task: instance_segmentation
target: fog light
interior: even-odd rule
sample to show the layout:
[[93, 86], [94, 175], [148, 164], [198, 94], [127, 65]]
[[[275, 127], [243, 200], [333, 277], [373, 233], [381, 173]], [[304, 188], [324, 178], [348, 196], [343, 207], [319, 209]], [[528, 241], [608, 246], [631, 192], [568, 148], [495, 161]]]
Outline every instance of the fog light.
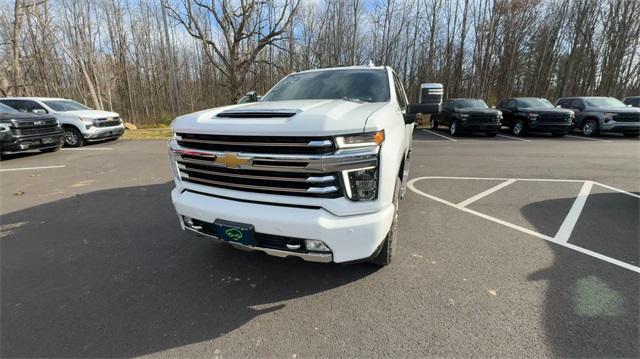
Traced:
[[305, 242], [306, 249], [309, 251], [322, 252], [330, 252], [330, 250], [328, 246], [323, 242], [319, 240], [316, 240], [306, 239]]
[[183, 221], [185, 226], [191, 228], [193, 228], [194, 224], [192, 218], [185, 216], [183, 216]]
[[348, 196], [353, 200], [371, 200], [375, 198], [377, 193], [377, 185], [378, 181], [376, 168], [368, 168], [370, 169], [365, 169], [350, 171], [348, 173], [348, 183], [349, 187]]

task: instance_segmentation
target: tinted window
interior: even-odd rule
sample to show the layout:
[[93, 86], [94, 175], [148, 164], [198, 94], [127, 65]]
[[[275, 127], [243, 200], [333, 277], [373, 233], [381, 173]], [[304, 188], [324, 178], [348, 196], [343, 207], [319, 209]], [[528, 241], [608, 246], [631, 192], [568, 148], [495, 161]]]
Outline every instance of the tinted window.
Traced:
[[27, 108], [26, 103], [25, 101], [19, 100], [2, 100], [2, 103], [13, 108], [17, 110], [26, 111]]
[[477, 99], [462, 99], [458, 100], [454, 100], [453, 102], [453, 106], [458, 109], [484, 109], [488, 108], [488, 106], [483, 100]]
[[573, 100], [570, 106], [570, 108], [574, 109], [578, 109], [583, 110], [585, 107], [583, 101], [579, 99], [574, 99], [576, 100]]
[[70, 100], [53, 100], [49, 101], [43, 101], [43, 103], [52, 109], [57, 112], [62, 112], [80, 110], [87, 110], [92, 109], [76, 101]]
[[545, 99], [532, 98], [530, 99], [517, 99], [517, 103], [518, 107], [529, 108], [554, 108], [553, 104], [552, 103]]
[[370, 102], [387, 102], [390, 98], [388, 79], [386, 70], [380, 69], [364, 69], [362, 70], [331, 70], [302, 73], [289, 75], [270, 90], [268, 94], [262, 99], [265, 101], [303, 100], [308, 99], [343, 99]]
[[18, 111], [4, 104], [0, 103], [0, 113], [17, 113]]
[[571, 103], [571, 99], [563, 99], [558, 101], [558, 106], [562, 107], [563, 108], [569, 108]]

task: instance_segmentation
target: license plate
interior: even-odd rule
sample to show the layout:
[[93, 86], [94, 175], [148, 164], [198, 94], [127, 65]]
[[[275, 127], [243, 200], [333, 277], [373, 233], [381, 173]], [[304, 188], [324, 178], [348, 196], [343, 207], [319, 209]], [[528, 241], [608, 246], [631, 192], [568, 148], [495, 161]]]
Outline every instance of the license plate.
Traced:
[[255, 231], [253, 225], [217, 219], [214, 223], [216, 227], [219, 238], [224, 241], [232, 243], [237, 243], [245, 245], [255, 245]]
[[55, 139], [53, 138], [44, 138], [42, 139], [41, 140], [42, 144], [51, 144], [55, 142]]

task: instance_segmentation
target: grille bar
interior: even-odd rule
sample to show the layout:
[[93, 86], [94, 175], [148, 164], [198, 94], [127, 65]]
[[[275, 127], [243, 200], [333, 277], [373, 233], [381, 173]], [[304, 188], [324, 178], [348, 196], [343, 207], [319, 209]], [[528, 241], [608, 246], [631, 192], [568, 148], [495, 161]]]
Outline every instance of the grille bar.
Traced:
[[285, 188], [273, 186], [264, 186], [252, 185], [221, 181], [192, 177], [184, 173], [180, 173], [184, 180], [185, 179], [192, 182], [201, 182], [208, 184], [218, 185], [224, 187], [230, 187], [240, 189], [246, 189], [273, 192], [280, 192], [318, 194], [326, 194], [338, 191], [338, 188], [334, 186], [322, 187], [296, 188]]
[[179, 169], [187, 171], [218, 176], [262, 180], [309, 183], [322, 183], [335, 181], [335, 176], [309, 176], [304, 178], [280, 176], [273, 176], [233, 173], [227, 173], [217, 170], [207, 170], [189, 167], [179, 161], [178, 166]]

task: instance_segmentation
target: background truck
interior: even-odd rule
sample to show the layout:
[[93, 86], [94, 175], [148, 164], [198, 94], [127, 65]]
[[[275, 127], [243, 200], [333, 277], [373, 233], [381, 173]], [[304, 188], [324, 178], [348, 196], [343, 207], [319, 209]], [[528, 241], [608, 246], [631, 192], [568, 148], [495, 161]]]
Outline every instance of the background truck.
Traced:
[[94, 110], [74, 100], [58, 98], [26, 97], [12, 97], [0, 99], [0, 103], [7, 105], [19, 111], [54, 116], [63, 127], [64, 131], [66, 145], [72, 147], [79, 147], [84, 145], [89, 142], [117, 139], [124, 133], [124, 126], [120, 117], [117, 113], [108, 111]]
[[628, 107], [626, 104], [617, 99], [610, 97], [565, 97], [557, 100], [556, 104], [563, 108], [569, 109], [575, 112], [575, 128], [579, 129], [584, 136], [594, 136], [602, 132], [617, 132], [629, 137], [638, 137], [640, 134], [640, 109]]
[[56, 119], [50, 116], [42, 115], [25, 114], [20, 112], [0, 103], [0, 161], [4, 155], [33, 150], [39, 150], [43, 152], [53, 152], [59, 150], [62, 146], [64, 142], [63, 131]]
[[321, 69], [291, 74], [280, 81], [260, 101], [211, 109], [178, 117], [172, 123], [173, 139], [169, 142], [170, 162], [176, 180], [172, 199], [183, 229], [214, 238], [242, 249], [255, 250], [282, 257], [299, 257], [307, 261], [339, 263], [366, 260], [381, 265], [390, 264], [397, 240], [398, 204], [404, 193], [409, 174], [412, 137], [416, 112], [434, 111], [432, 105], [410, 105], [400, 80], [391, 68], [370, 66]]

